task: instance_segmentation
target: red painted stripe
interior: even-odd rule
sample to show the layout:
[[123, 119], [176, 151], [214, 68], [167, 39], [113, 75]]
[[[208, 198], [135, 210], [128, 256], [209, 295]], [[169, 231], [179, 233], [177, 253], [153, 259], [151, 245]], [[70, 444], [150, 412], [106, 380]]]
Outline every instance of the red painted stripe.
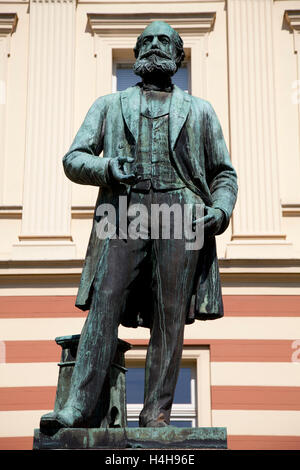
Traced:
[[84, 312], [75, 307], [75, 296], [0, 296], [0, 318], [45, 318], [68, 317], [86, 316], [86, 312]]
[[0, 411], [34, 410], [44, 410], [53, 409], [55, 400], [56, 390], [56, 386], [49, 387], [6, 387], [0, 388]]
[[[195, 339], [186, 339], [184, 342], [185, 347], [210, 346], [211, 362], [291, 362], [292, 354], [296, 351], [293, 345], [294, 341], [288, 340], [217, 340], [209, 339], [205, 340]], [[39, 341], [5, 341], [6, 355], [6, 363], [52, 362], [57, 362], [60, 358], [61, 348], [53, 341]], [[144, 339], [125, 339], [135, 347], [148, 345], [148, 340]]]
[[[233, 450], [300, 450], [300, 436], [275, 436], [253, 435], [228, 435], [227, 442], [228, 440], [228, 449]], [[21, 437], [0, 437], [0, 450], [31, 450], [33, 446], [33, 437], [29, 436]]]
[[[184, 339], [184, 347], [210, 346], [210, 358], [212, 362], [291, 362], [293, 353], [295, 352], [294, 340], [234, 340], [230, 339], [226, 340], [220, 339]], [[125, 339], [135, 347], [148, 345], [148, 340], [144, 339]], [[298, 345], [296, 349], [300, 349]]]
[[253, 435], [228, 435], [228, 449], [235, 450], [300, 450], [300, 436], [275, 436]]
[[[209, 340], [210, 348], [210, 358], [212, 362], [291, 362], [293, 353], [295, 352], [294, 341], [288, 340], [221, 340]], [[185, 344], [189, 345], [189, 340], [187, 340]]]
[[16, 437], [1, 437], [0, 440], [0, 450], [32, 450], [33, 444], [33, 437], [29, 436], [19, 437], [20, 436]]
[[43, 362], [56, 362], [60, 360], [61, 351], [61, 347], [58, 346], [55, 341], [46, 341], [41, 340], [39, 341], [5, 341], [6, 355], [6, 363], [20, 363]]
[[[211, 393], [212, 409], [219, 410], [300, 410], [300, 387], [273, 387], [263, 386], [259, 387], [255, 386], [211, 386]], [[46, 387], [12, 387], [0, 388], [0, 411], [32, 410], [53, 409], [56, 391], [56, 386]]]
[[250, 386], [211, 386], [211, 395], [212, 409], [217, 410], [300, 410], [300, 387]]
[[[0, 296], [0, 318], [40, 318], [71, 317], [86, 316], [86, 312], [83, 312], [75, 307], [75, 296]], [[225, 314], [227, 316], [283, 316], [288, 317], [300, 316], [300, 296], [294, 295], [223, 295]]]
[[300, 295], [223, 295], [225, 315], [230, 316], [269, 316], [273, 317], [282, 316], [300, 316]]

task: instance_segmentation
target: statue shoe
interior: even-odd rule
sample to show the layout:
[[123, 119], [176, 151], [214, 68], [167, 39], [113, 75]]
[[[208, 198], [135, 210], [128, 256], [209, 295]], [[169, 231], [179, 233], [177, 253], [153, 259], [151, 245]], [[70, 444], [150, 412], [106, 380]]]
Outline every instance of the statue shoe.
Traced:
[[[148, 421], [142, 416], [140, 416], [139, 421], [139, 426], [142, 427], [167, 427], [171, 426], [167, 423], [165, 414], [162, 412], [160, 412], [156, 418], [148, 420]], [[152, 415], [153, 417], [153, 413], [151, 413]], [[150, 412], [148, 415], [149, 416]]]
[[163, 414], [160, 414], [157, 419], [153, 419], [145, 422], [141, 418], [139, 426], [142, 427], [169, 427], [171, 426], [167, 423]]
[[84, 427], [84, 420], [82, 415], [79, 410], [71, 407], [67, 407], [57, 412], [51, 412], [46, 414], [41, 417], [40, 422], [40, 431], [44, 434], [51, 436], [58, 432], [60, 428], [65, 428]]
[[169, 427], [169, 426], [165, 421], [161, 420], [152, 420], [148, 422], [147, 422], [145, 426], [143, 427]]

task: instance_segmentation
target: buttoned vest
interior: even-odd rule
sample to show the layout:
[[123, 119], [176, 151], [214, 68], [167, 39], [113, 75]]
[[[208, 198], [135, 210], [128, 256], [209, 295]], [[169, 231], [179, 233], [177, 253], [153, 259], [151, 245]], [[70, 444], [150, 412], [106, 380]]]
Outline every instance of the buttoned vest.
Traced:
[[175, 189], [185, 187], [185, 185], [178, 175], [170, 154], [169, 147], [169, 113], [171, 93], [151, 90], [142, 92], [141, 104], [140, 125], [139, 139], [136, 158], [134, 164], [134, 168], [137, 174], [141, 176], [141, 181], [132, 187], [136, 189], [149, 189], [152, 187], [157, 190]]

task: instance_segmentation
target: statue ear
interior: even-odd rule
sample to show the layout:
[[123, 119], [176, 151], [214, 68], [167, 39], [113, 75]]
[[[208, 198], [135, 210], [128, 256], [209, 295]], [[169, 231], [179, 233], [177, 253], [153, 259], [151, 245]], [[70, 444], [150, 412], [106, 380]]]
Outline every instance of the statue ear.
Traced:
[[136, 45], [135, 46], [133, 50], [134, 52], [135, 58], [138, 58], [141, 43], [142, 35], [140, 35], [137, 39]]
[[185, 53], [183, 49], [180, 53], [180, 54], [177, 55], [176, 62], [179, 69], [182, 63], [185, 58]]

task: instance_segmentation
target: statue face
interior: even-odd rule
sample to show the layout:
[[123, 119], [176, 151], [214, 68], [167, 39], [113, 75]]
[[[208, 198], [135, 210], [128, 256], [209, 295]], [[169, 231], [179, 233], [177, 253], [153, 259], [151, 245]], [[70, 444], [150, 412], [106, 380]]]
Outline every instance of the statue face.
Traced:
[[176, 48], [173, 39], [172, 40], [173, 31], [171, 27], [165, 23], [161, 22], [154, 22], [147, 27], [144, 31], [142, 35], [142, 42], [141, 47], [139, 53], [139, 57], [142, 57], [150, 51], [160, 51], [166, 54], [167, 58], [176, 60]]
[[166, 23], [157, 21], [150, 24], [144, 31], [141, 36], [140, 48], [137, 60], [134, 66], [134, 72], [142, 77], [156, 73], [172, 76], [177, 70], [176, 55], [177, 53], [175, 43], [173, 39], [173, 29]]

